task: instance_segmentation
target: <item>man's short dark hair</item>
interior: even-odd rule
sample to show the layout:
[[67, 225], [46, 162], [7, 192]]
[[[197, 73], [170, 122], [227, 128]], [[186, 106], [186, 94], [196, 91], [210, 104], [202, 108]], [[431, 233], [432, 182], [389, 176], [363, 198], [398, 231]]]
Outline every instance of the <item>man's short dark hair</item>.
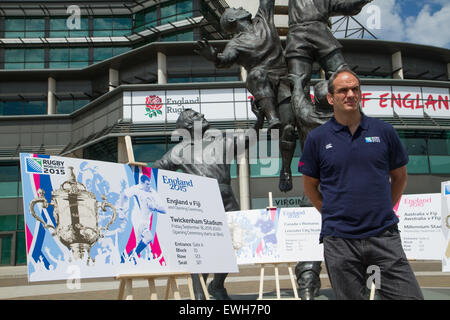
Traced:
[[358, 76], [354, 71], [347, 67], [346, 67], [339, 69], [332, 74], [328, 81], [328, 93], [333, 94], [334, 92], [334, 82], [338, 75], [345, 72], [348, 73], [352, 74], [355, 78], [357, 78], [359, 84], [360, 84], [360, 80]]

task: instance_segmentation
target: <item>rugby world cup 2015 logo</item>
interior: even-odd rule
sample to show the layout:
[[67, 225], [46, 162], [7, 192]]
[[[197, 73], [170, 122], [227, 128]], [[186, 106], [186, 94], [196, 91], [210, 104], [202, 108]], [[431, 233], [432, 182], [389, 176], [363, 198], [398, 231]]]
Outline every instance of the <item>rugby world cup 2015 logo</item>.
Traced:
[[38, 158], [26, 158], [26, 171], [29, 173], [43, 173], [43, 166], [42, 159]]
[[158, 115], [162, 115], [162, 111], [161, 110], [163, 105], [162, 104], [162, 100], [159, 96], [155, 95], [151, 95], [146, 97], [146, 104], [145, 111], [147, 112], [144, 114], [150, 118], [157, 117]]

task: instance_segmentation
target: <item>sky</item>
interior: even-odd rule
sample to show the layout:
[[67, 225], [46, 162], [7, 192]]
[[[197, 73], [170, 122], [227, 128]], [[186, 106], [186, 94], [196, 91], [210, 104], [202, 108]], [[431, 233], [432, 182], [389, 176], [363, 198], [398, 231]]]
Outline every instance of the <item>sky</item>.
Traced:
[[[360, 14], [355, 17], [359, 22], [367, 27], [378, 39], [383, 40], [415, 43], [447, 48], [450, 49], [450, 0], [373, 0], [373, 2], [365, 6]], [[242, 6], [254, 14], [258, 8], [259, 0], [226, 0], [230, 7], [238, 7]], [[275, 0], [275, 3], [285, 4], [289, 0]], [[345, 34], [336, 33], [336, 37], [340, 38]], [[374, 19], [374, 15], [377, 15], [377, 19]]]
[[375, 0], [364, 8], [360, 14], [355, 17], [360, 23], [364, 25], [380, 40], [385, 40], [407, 42], [450, 48], [450, 0]]

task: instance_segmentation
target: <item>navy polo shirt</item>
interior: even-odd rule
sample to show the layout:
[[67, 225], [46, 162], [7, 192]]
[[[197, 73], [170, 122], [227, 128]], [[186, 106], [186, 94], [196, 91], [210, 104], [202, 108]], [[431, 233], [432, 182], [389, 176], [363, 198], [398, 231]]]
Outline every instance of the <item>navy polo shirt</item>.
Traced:
[[309, 133], [299, 163], [299, 171], [303, 174], [320, 180], [320, 191], [323, 197], [322, 216], [322, 228], [320, 236], [321, 243], [323, 236], [333, 236], [345, 238], [360, 239], [378, 235], [386, 228], [399, 222], [393, 210], [389, 172], [408, 163], [408, 155], [395, 130], [391, 125], [381, 120], [363, 115], [359, 126], [352, 137], [347, 126], [340, 125], [334, 118]]

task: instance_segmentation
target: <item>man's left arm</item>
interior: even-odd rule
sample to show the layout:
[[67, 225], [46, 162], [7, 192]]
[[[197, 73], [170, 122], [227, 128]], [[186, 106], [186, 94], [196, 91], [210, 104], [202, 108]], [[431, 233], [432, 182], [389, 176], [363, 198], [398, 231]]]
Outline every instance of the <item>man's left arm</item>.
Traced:
[[389, 174], [391, 182], [391, 196], [393, 204], [394, 207], [400, 199], [406, 186], [407, 182], [407, 172], [406, 165], [400, 167], [390, 171]]

